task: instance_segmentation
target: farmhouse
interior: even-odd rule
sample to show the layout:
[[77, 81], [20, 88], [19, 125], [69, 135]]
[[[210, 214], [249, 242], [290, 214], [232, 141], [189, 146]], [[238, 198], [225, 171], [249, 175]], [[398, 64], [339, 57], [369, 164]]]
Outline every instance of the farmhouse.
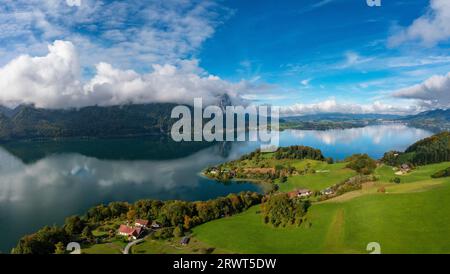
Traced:
[[397, 175], [404, 175], [411, 171], [411, 167], [407, 164], [405, 164], [405, 163], [401, 165], [399, 170], [396, 172], [394, 173]]
[[148, 220], [138, 219], [135, 222], [135, 226], [138, 227], [147, 228], [149, 223], [149, 221]]
[[134, 228], [130, 226], [121, 224], [123, 225], [120, 225], [118, 232], [119, 235], [125, 236], [134, 240], [140, 237], [143, 231], [141, 227], [134, 227]]
[[297, 189], [297, 190], [289, 192], [288, 194], [289, 198], [299, 197], [301, 198], [308, 197], [313, 193], [308, 189]]
[[411, 170], [410, 166], [407, 164], [402, 164], [401, 166], [401, 170], [407, 172]]
[[321, 194], [324, 195], [331, 195], [335, 192], [330, 188], [328, 188], [326, 189], [321, 191]]

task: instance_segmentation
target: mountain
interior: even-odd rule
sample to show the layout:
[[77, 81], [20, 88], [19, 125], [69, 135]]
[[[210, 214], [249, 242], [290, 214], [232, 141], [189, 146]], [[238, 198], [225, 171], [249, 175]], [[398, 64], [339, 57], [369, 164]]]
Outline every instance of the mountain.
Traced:
[[94, 106], [77, 109], [61, 110], [55, 110], [36, 108], [32, 106], [21, 106], [9, 112], [0, 112], [0, 140], [45, 138], [66, 137], [109, 137], [118, 136], [165, 135], [169, 133], [172, 125], [176, 120], [170, 118], [171, 112], [175, 104], [165, 103], [156, 103], [154, 104], [130, 105], [104, 107]]
[[299, 116], [283, 117], [283, 121], [304, 121], [302, 122], [311, 121], [345, 121], [366, 120], [376, 120], [380, 119], [387, 120], [392, 120], [402, 118], [398, 115], [382, 114], [358, 114], [336, 113], [322, 113], [320, 114], [315, 114]]
[[404, 152], [400, 152], [392, 151], [388, 152], [383, 156], [382, 161], [388, 164], [393, 166], [397, 166], [405, 163], [409, 163], [415, 165], [423, 165], [442, 162], [446, 161], [450, 161], [450, 132], [445, 131], [427, 138], [421, 140], [408, 147]]
[[450, 129], [450, 109], [442, 110], [444, 109], [435, 109], [437, 110], [432, 110], [420, 113], [416, 115], [411, 115], [397, 120], [404, 122], [411, 126], [421, 128], [427, 129], [434, 132], [449, 131]]
[[343, 129], [364, 127], [370, 125], [378, 124], [383, 121], [392, 121], [401, 118], [401, 116], [384, 114], [357, 114], [335, 113], [323, 113], [319, 114], [315, 114], [299, 116], [286, 117], [280, 118], [280, 129], [316, 130]]

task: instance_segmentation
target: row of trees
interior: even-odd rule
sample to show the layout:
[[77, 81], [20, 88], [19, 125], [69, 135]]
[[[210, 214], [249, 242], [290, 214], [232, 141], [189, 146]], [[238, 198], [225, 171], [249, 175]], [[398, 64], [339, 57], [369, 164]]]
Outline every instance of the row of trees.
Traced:
[[321, 151], [319, 149], [315, 149], [311, 147], [305, 146], [291, 146], [289, 147], [284, 147], [278, 148], [278, 149], [274, 154], [275, 159], [302, 159], [321, 160], [319, 161], [325, 160], [324, 156], [323, 156]]
[[117, 220], [133, 222], [138, 218], [145, 219], [158, 222], [166, 228], [155, 234], [156, 237], [165, 238], [176, 235], [179, 236], [184, 232], [199, 224], [223, 217], [232, 215], [243, 211], [254, 205], [261, 203], [263, 195], [252, 192], [242, 192], [238, 194], [230, 194], [225, 197], [220, 197], [212, 200], [191, 202], [172, 200], [174, 201], [142, 200], [138, 201], [133, 204], [125, 202], [113, 202], [107, 205], [99, 205], [89, 209], [84, 216], [73, 216], [66, 218], [64, 225], [60, 227], [56, 226], [50, 227], [45, 227], [33, 234], [22, 237], [12, 252], [16, 254], [54, 254], [58, 246], [65, 245], [69, 242], [73, 241], [82, 242], [95, 242], [96, 240], [92, 233], [92, 229], [99, 227], [107, 221], [113, 220]]

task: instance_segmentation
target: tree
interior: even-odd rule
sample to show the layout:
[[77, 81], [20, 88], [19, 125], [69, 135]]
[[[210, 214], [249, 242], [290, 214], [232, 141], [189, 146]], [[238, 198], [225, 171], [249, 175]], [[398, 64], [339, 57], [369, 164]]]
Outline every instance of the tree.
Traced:
[[371, 158], [366, 154], [356, 154], [351, 156], [346, 159], [347, 164], [346, 167], [354, 170], [361, 174], [367, 175], [373, 173], [376, 167], [377, 166], [376, 161]]
[[55, 253], [53, 254], [65, 254], [66, 250], [65, 252], [65, 247], [63, 242], [58, 242], [55, 246]]
[[136, 211], [133, 209], [129, 209], [127, 213], [127, 220], [131, 222], [133, 222], [135, 220], [136, 216]]
[[90, 227], [89, 226], [85, 226], [85, 227], [82, 232], [81, 235], [82, 238], [89, 241], [90, 240], [94, 238], [94, 235], [93, 235]]
[[64, 228], [67, 233], [72, 236], [73, 235], [77, 235], [81, 233], [85, 225], [85, 223], [79, 216], [75, 215], [67, 218], [66, 217]]
[[182, 226], [180, 225], [178, 225], [178, 227], [177, 225], [173, 231], [173, 236], [176, 237], [182, 237], [184, 235]]
[[185, 215], [184, 218], [184, 223], [183, 225], [184, 229], [189, 230], [191, 227], [191, 222], [192, 222], [190, 217], [187, 215]]
[[306, 213], [311, 203], [307, 200], [302, 200], [299, 198], [295, 198], [291, 199], [287, 194], [283, 193], [284, 194], [277, 194], [269, 196], [265, 202], [262, 205], [263, 218], [265, 222], [270, 224], [276, 227], [281, 226], [291, 225], [295, 223], [300, 224], [303, 217]]

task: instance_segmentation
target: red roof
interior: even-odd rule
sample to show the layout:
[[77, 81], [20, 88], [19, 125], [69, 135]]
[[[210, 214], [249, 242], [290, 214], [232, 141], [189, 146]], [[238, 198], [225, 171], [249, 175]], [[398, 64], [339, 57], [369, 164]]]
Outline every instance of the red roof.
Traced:
[[140, 234], [142, 229], [139, 227], [135, 228], [134, 228], [132, 232], [132, 235], [136, 237], [138, 237]]
[[123, 225], [124, 224], [120, 225], [119, 230], [120, 233], [124, 233], [129, 234], [133, 233], [134, 229], [135, 228], [129, 227], [131, 226]]
[[119, 229], [119, 233], [123, 233], [129, 235], [129, 236], [133, 236], [138, 237], [142, 231], [142, 228], [138, 227], [134, 228], [126, 225], [120, 225]]
[[143, 226], [147, 226], [149, 223], [149, 221], [147, 220], [141, 219], [137, 219], [135, 222], [135, 223]]

